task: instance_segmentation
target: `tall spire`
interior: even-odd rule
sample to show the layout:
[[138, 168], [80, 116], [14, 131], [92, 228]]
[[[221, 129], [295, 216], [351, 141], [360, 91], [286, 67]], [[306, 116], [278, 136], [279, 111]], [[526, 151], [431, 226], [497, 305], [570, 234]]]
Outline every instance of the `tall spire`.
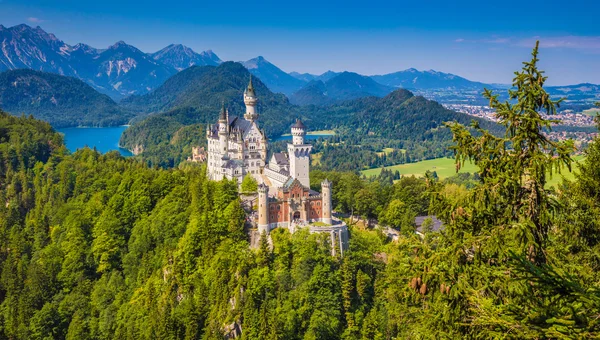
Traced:
[[255, 97], [255, 93], [252, 81], [252, 74], [250, 74], [249, 83], [247, 88], [245, 92], [246, 92], [246, 96], [251, 97]]
[[244, 92], [244, 102], [246, 106], [246, 112], [243, 118], [249, 121], [254, 121], [258, 119], [258, 114], [256, 108], [258, 99], [256, 96], [252, 81], [252, 75], [251, 73], [247, 89]]
[[222, 102], [222, 107], [220, 113], [219, 120], [227, 121], [225, 120], [227, 120], [226, 107], [225, 109], [224, 99]]

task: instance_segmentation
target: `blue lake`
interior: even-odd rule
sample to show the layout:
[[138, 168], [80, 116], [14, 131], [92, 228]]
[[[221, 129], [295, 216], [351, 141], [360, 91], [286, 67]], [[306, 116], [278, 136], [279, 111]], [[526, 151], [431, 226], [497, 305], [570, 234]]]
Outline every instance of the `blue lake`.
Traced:
[[[333, 136], [335, 134], [308, 134], [304, 136], [306, 140], [316, 140], [320, 138], [328, 138]], [[292, 140], [292, 135], [283, 135], [276, 138], [272, 139], [272, 141], [281, 141]]]
[[120, 148], [118, 144], [122, 133], [128, 126], [119, 126], [117, 127], [113, 127], [95, 128], [91, 127], [77, 128], [67, 128], [57, 129], [58, 132], [64, 134], [65, 144], [70, 151], [74, 152], [78, 149], [83, 148], [87, 146], [91, 148], [96, 148], [99, 152], [104, 153], [115, 150], [119, 151], [124, 156], [132, 156], [132, 153], [126, 149]]

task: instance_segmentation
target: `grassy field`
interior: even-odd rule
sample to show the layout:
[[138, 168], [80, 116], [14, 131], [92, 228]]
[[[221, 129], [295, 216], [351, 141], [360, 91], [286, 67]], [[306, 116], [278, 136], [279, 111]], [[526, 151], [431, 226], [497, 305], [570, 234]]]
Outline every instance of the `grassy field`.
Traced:
[[[439, 158], [437, 159], [427, 160], [419, 162], [386, 167], [387, 170], [398, 170], [402, 176], [413, 176], [422, 177], [427, 170], [436, 172], [439, 178], [442, 179], [452, 176], [456, 174], [455, 167], [455, 163], [454, 159], [448, 158]], [[554, 174], [549, 181], [548, 186], [553, 186], [559, 183], [563, 177], [570, 180], [574, 179], [574, 173], [564, 170], [562, 174]], [[461, 169], [460, 172], [468, 172], [472, 173], [478, 171], [478, 169], [475, 165], [466, 163]], [[366, 177], [376, 176], [381, 172], [380, 168], [361, 171]], [[584, 156], [573, 156], [574, 160], [577, 162], [583, 160]], [[577, 171], [577, 165], [573, 166], [574, 171]]]
[[[403, 164], [386, 167], [386, 170], [399, 171], [402, 176], [409, 176], [413, 175], [418, 177], [423, 176], [427, 170], [432, 171], [436, 171], [437, 175], [441, 179], [455, 175], [456, 171], [454, 159], [448, 158], [439, 158], [437, 159], [427, 160], [414, 163]], [[363, 174], [368, 177], [372, 176], [376, 176], [381, 172], [381, 168], [377, 168], [375, 169], [370, 169], [362, 171]], [[473, 172], [477, 171], [477, 167], [471, 164], [465, 164], [465, 165], [460, 172]]]

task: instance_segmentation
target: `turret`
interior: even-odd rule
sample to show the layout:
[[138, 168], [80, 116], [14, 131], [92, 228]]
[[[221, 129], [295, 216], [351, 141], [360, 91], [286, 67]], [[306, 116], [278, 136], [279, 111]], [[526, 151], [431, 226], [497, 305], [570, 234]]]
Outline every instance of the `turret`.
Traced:
[[293, 143], [288, 145], [288, 151], [290, 167], [290, 176], [299, 180], [304, 187], [310, 187], [309, 171], [310, 163], [310, 154], [312, 147], [312, 145], [304, 143], [305, 127], [303, 123], [298, 119], [291, 129], [293, 137]]
[[303, 123], [298, 119], [297, 119], [295, 124], [291, 127], [291, 131], [293, 138], [293, 144], [296, 145], [303, 145], [304, 143], [305, 131], [305, 127]]
[[258, 185], [258, 230], [261, 235], [264, 232], [268, 234], [269, 233], [268, 214], [268, 186], [263, 184]]
[[321, 184], [322, 198], [322, 222], [328, 224], [332, 224], [332, 216], [331, 218], [332, 210], [332, 199], [331, 194], [332, 184], [329, 180], [325, 179]]
[[243, 118], [249, 121], [253, 121], [258, 119], [258, 114], [256, 110], [257, 102], [258, 102], [252, 82], [252, 77], [251, 75], [247, 89], [244, 92], [244, 102], [246, 106], [246, 112]]
[[218, 122], [219, 126], [219, 133], [218, 131], [219, 139], [219, 151], [223, 154], [227, 153], [228, 149], [228, 144], [227, 140], [228, 128], [227, 129], [228, 121], [228, 113], [225, 107], [224, 103], [223, 103]]

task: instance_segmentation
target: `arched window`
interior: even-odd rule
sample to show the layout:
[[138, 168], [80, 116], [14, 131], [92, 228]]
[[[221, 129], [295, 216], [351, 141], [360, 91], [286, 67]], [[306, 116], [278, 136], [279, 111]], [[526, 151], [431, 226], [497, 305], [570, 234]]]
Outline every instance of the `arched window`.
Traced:
[[320, 206], [321, 204], [321, 202], [317, 202], [317, 206]]

